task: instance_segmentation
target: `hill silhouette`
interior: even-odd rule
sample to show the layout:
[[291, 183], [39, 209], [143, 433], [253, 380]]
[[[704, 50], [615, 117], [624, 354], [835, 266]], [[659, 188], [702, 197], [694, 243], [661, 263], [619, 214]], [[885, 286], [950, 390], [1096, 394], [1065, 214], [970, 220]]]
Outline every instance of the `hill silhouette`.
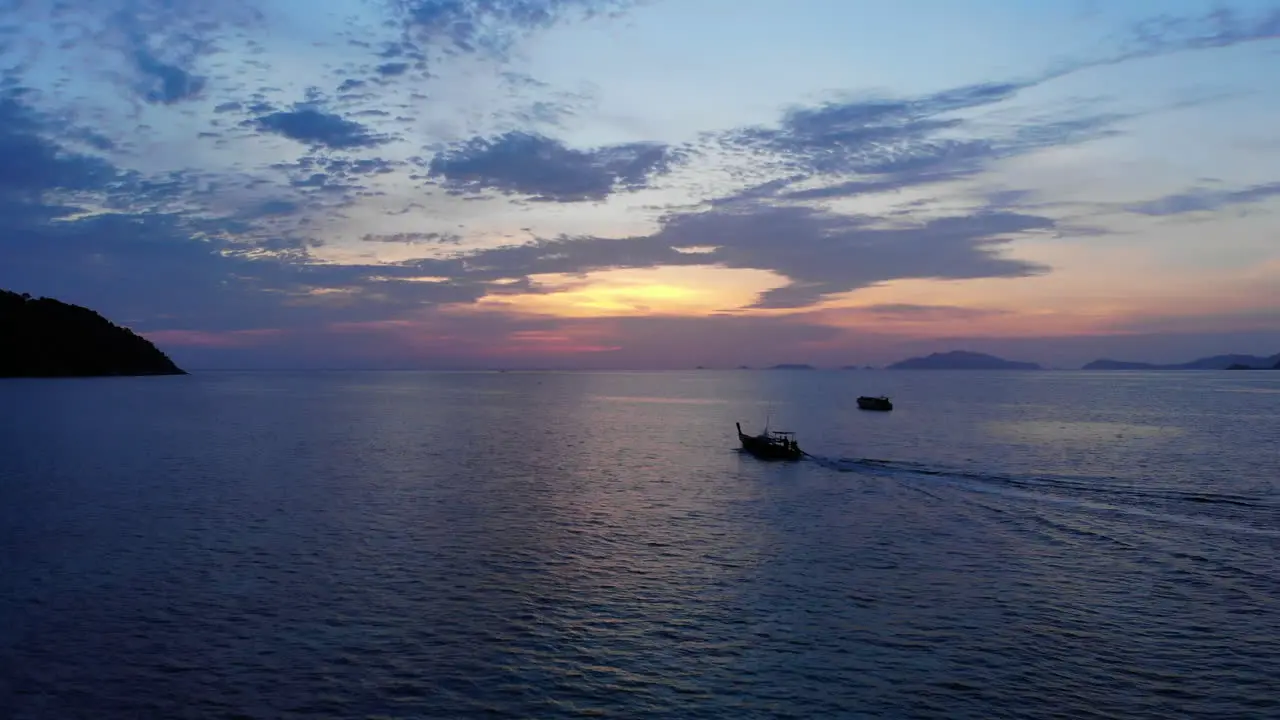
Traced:
[[927, 356], [910, 358], [887, 366], [887, 369], [939, 369], [962, 370], [1037, 370], [1042, 368], [1035, 363], [1011, 361], [987, 354], [964, 351], [953, 351], [944, 353], [934, 353]]
[[116, 325], [92, 310], [49, 298], [33, 298], [28, 295], [0, 290], [0, 377], [70, 377], [186, 374], [149, 341], [128, 329]]
[[1280, 366], [1280, 354], [1266, 357], [1238, 354], [1227, 354], [1196, 359], [1185, 363], [1171, 364], [1160, 364], [1102, 359], [1088, 363], [1081, 369], [1088, 370], [1217, 370], [1237, 368], [1271, 368]]

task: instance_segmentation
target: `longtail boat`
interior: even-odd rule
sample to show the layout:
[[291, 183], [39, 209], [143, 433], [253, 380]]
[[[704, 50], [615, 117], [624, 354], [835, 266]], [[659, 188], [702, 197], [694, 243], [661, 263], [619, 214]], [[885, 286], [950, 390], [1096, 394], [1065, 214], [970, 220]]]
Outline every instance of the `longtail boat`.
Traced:
[[768, 460], [799, 460], [804, 454], [795, 439], [795, 433], [790, 431], [771, 431], [766, 427], [765, 431], [758, 435], [748, 435], [743, 432], [739, 423], [735, 423], [739, 439], [742, 445], [743, 450], [758, 458]]

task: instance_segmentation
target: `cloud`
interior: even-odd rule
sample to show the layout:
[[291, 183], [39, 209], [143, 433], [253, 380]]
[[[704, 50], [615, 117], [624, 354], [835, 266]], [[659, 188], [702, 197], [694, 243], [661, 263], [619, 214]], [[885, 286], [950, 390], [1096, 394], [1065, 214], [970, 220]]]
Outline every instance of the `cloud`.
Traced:
[[348, 149], [372, 147], [386, 142], [388, 138], [372, 135], [366, 127], [356, 122], [312, 108], [303, 107], [292, 111], [278, 111], [256, 118], [256, 125], [263, 130], [279, 134], [305, 144], [333, 149]]
[[[1119, 124], [1139, 114], [1091, 111], [1089, 103], [1079, 102], [1060, 111], [997, 125], [976, 122], [975, 112], [1013, 100], [1023, 92], [1083, 70], [1184, 51], [1273, 39], [1280, 36], [1280, 7], [1251, 16], [1220, 8], [1200, 16], [1160, 16], [1129, 27], [1117, 40], [1117, 51], [1063, 62], [1052, 68], [1012, 81], [978, 83], [911, 98], [864, 97], [832, 100], [808, 107], [788, 108], [776, 125], [741, 128], [708, 136], [714, 146], [743, 156], [753, 167], [766, 169], [776, 176], [772, 183], [752, 189], [757, 195], [795, 201], [809, 201], [888, 192], [921, 185], [945, 183], [972, 177], [988, 169], [993, 162], [1046, 148], [1064, 146], [1116, 135]], [[807, 182], [812, 187], [792, 188], [798, 182]]]
[[1204, 188], [1195, 188], [1182, 193], [1173, 194], [1152, 200], [1130, 205], [1126, 208], [1131, 212], [1151, 216], [1169, 216], [1206, 211], [1215, 211], [1228, 206], [1262, 202], [1280, 195], [1280, 181], [1252, 186], [1241, 190], [1227, 191]]
[[366, 234], [361, 239], [365, 242], [417, 244], [448, 244], [455, 245], [460, 243], [463, 238], [459, 235], [451, 233], [427, 232], [404, 232], [384, 235]]
[[[1021, 82], [993, 83], [956, 88], [915, 98], [832, 101], [813, 107], [788, 109], [776, 126], [743, 128], [715, 136], [715, 144], [733, 154], [744, 154], [750, 166], [779, 176], [727, 199], [734, 200], [750, 197], [790, 201], [818, 201], [861, 195], [888, 193], [918, 186], [949, 183], [973, 177], [989, 169], [994, 162], [1046, 148], [1076, 144], [1117, 134], [1116, 125], [1135, 115], [1092, 111], [1085, 103], [1045, 115], [995, 123], [972, 117], [974, 111], [1012, 99], [1017, 93], [1046, 81], [1047, 75]], [[959, 111], [970, 111], [968, 116], [952, 116]]]
[[273, 169], [284, 172], [292, 188], [337, 193], [341, 202], [352, 202], [356, 193], [368, 190], [367, 182], [376, 177], [393, 173], [405, 163], [401, 161], [393, 161], [378, 157], [357, 159], [331, 158], [321, 152], [314, 155], [303, 156], [294, 162], [274, 165]]
[[147, 102], [169, 104], [198, 97], [205, 86], [206, 80], [175, 64], [164, 62], [148, 49], [140, 47], [134, 51], [134, 62], [143, 80], [136, 86], [139, 93]]
[[991, 83], [954, 89], [913, 99], [871, 99], [824, 103], [816, 107], [792, 109], [786, 112], [778, 126], [746, 128], [725, 134], [720, 141], [730, 147], [771, 154], [787, 169], [808, 173], [832, 174], [847, 173], [887, 173], [917, 170], [949, 156], [963, 157], [983, 153], [986, 148], [984, 141], [937, 137], [942, 132], [959, 128], [963, 123], [958, 119], [940, 117], [947, 113], [997, 103], [1008, 99], [1032, 83]]
[[869, 220], [803, 207], [748, 206], [685, 216], [667, 224], [661, 235], [676, 244], [728, 240], [708, 257], [729, 267], [768, 269], [790, 278], [792, 284], [765, 293], [755, 305], [761, 308], [801, 308], [827, 297], [888, 280], [904, 278], [933, 278], [1020, 277], [1048, 271], [1039, 265], [1002, 257], [997, 251], [1008, 235], [1053, 227], [1049, 219], [1001, 211], [935, 219], [921, 224], [899, 227], [874, 227]]
[[74, 128], [34, 110], [24, 102], [25, 90], [19, 88], [0, 91], [0, 163], [0, 198], [37, 198], [49, 191], [57, 190], [72, 191], [103, 189], [120, 179], [120, 173], [108, 162], [96, 156], [74, 152], [45, 137], [49, 131], [75, 136]]
[[1129, 30], [1120, 59], [1147, 57], [1185, 50], [1217, 48], [1264, 40], [1273, 40], [1280, 36], [1280, 7], [1270, 7], [1251, 17], [1242, 15], [1238, 10], [1220, 4], [1200, 16], [1179, 16], [1164, 14], [1144, 20], [1132, 26]]
[[256, 217], [268, 217], [286, 215], [291, 215], [299, 210], [299, 204], [294, 201], [278, 199], [265, 201], [252, 208], [247, 208], [242, 214], [243, 217], [255, 218]]
[[[487, 292], [483, 285], [469, 282], [412, 282], [418, 270], [367, 265], [320, 265], [308, 254], [315, 241], [301, 234], [272, 234], [271, 228], [315, 206], [305, 199], [282, 195], [277, 183], [258, 188], [229, 174], [176, 173], [148, 176], [122, 171], [105, 158], [75, 150], [72, 144], [85, 133], [61, 116], [44, 114], [28, 106], [28, 91], [12, 88], [0, 92], [0, 218], [0, 287], [19, 288], [80, 303], [142, 329], [235, 330], [252, 321], [296, 326], [341, 320], [369, 320], [435, 303], [470, 303]], [[390, 165], [386, 160], [308, 160], [339, 178], [381, 174]], [[241, 202], [231, 203], [219, 184], [246, 189]]]
[[429, 163], [430, 176], [444, 180], [445, 186], [453, 190], [474, 192], [489, 189], [511, 194], [523, 194], [539, 200], [566, 202], [603, 199], [618, 190], [634, 190], [645, 186], [651, 177], [668, 171], [676, 158], [669, 147], [656, 143], [637, 143], [609, 146], [586, 151], [569, 148], [559, 141], [535, 134], [511, 131], [494, 139], [477, 138], [439, 153]]
[[147, 338], [153, 342], [165, 345], [171, 344], [177, 346], [217, 348], [252, 347], [265, 338], [276, 338], [286, 334], [282, 328], [261, 328], [218, 332], [210, 332], [195, 330], [157, 330], [146, 333]]
[[[257, 26], [264, 17], [250, 0], [228, 0], [212, 3], [195, 0], [65, 0], [61, 2], [10, 2], [5, 9], [6, 16], [30, 30], [33, 42], [26, 44], [32, 60], [47, 52], [57, 53], [61, 71], [82, 76], [100, 74], [121, 84], [146, 103], [170, 105], [201, 97], [209, 80], [195, 70], [200, 63], [221, 50], [221, 44], [231, 32]], [[114, 57], [101, 55], [103, 49], [119, 54]]]
[[227, 238], [222, 221], [197, 223], [174, 214], [102, 214], [50, 224], [36, 217], [21, 221], [7, 214], [0, 224], [6, 262], [0, 265], [0, 287], [27, 289], [89, 306], [142, 330], [187, 330], [222, 331], [243, 329], [247, 326], [304, 327], [339, 321], [368, 321], [402, 313], [431, 304], [473, 302], [485, 293], [484, 286], [464, 280], [428, 283], [411, 281], [417, 270], [373, 265], [333, 265], [312, 263], [305, 250], [286, 241], [275, 251], [266, 243], [246, 245]]
[[576, 16], [586, 18], [620, 12], [635, 4], [635, 0], [386, 0], [411, 36], [428, 44], [443, 45], [450, 51], [479, 52], [502, 57], [516, 41], [530, 32], [547, 28]]
[[409, 63], [398, 62], [396, 63], [386, 63], [378, 66], [377, 69], [378, 74], [387, 77], [392, 77], [404, 74], [410, 67]]
[[[457, 257], [463, 268], [442, 265], [440, 260], [424, 261], [417, 267], [434, 275], [451, 275], [482, 281], [542, 274], [575, 274], [618, 268], [643, 268], [670, 265], [704, 265], [772, 271], [789, 279], [791, 284], [765, 293], [752, 307], [776, 309], [802, 309], [833, 295], [895, 279], [914, 278], [964, 279], [986, 277], [1021, 277], [1047, 272], [1044, 266], [1002, 256], [998, 250], [1015, 234], [1052, 229], [1055, 224], [1047, 218], [997, 211], [936, 219], [915, 225], [884, 227], [874, 218], [858, 218], [807, 207], [746, 203], [697, 212], [665, 216], [660, 230], [652, 235], [617, 239], [595, 238], [565, 238], [484, 250]], [[682, 249], [711, 246], [715, 248], [693, 254]]]
[[1008, 314], [1009, 310], [941, 305], [928, 305], [897, 303], [888, 303], [850, 308], [841, 312], [852, 312], [891, 319], [932, 322], [939, 320], [964, 320]]
[[949, 182], [961, 179], [976, 174], [977, 168], [967, 167], [962, 169], [955, 169], [932, 171], [919, 171], [889, 174], [881, 176], [877, 179], [847, 181], [825, 186], [796, 190], [790, 190], [776, 195], [780, 199], [797, 201], [810, 200], [820, 200], [892, 192], [915, 186]]

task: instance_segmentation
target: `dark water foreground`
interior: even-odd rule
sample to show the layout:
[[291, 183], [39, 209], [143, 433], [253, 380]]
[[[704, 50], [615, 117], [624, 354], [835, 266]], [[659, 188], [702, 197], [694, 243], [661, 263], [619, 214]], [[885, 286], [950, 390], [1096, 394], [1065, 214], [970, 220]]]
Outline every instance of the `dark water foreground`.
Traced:
[[[665, 374], [205, 374], [185, 378], [0, 382], [0, 718], [646, 718], [868, 717], [1259, 718], [1280, 717], [1280, 377], [1235, 373], [752, 373]], [[754, 431], [769, 410], [817, 459], [794, 465], [759, 463], [734, 451], [734, 420]], [[858, 412], [852, 399], [881, 391], [895, 396], [893, 414]]]

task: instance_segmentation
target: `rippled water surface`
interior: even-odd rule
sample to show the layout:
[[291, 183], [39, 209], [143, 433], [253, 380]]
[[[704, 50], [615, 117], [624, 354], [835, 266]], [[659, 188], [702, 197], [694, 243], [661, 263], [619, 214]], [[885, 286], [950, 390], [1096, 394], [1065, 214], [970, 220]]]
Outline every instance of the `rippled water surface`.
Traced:
[[[1280, 717], [1280, 373], [983, 373], [849, 372], [545, 373], [212, 373], [166, 378], [0, 382], [0, 718], [538, 718], [989, 717], [1263, 718]], [[766, 418], [795, 431], [812, 458], [796, 464], [761, 463], [735, 450], [734, 421], [754, 432]], [[893, 413], [858, 412], [856, 395], [892, 394]]]

